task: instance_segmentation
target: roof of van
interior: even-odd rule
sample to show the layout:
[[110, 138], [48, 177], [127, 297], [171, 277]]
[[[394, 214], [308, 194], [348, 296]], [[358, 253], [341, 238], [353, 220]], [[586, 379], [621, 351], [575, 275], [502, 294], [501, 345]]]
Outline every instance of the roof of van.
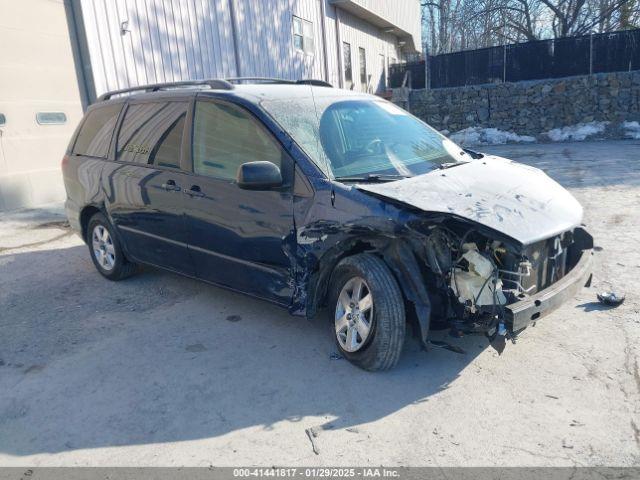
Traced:
[[[297, 98], [306, 98], [312, 95], [319, 98], [326, 97], [362, 97], [370, 95], [343, 89], [320, 86], [315, 86], [304, 84], [263, 84], [257, 83], [255, 84], [236, 84], [234, 90], [224, 91], [214, 90], [210, 90], [213, 93], [223, 92], [231, 95], [238, 94], [244, 97], [253, 97], [256, 101], [271, 100], [283, 100]], [[204, 94], [209, 90], [203, 89]]]
[[219, 95], [233, 97], [240, 97], [256, 103], [267, 100], [275, 101], [311, 97], [321, 98], [332, 97], [371, 98], [372, 96], [368, 94], [343, 89], [305, 84], [285, 83], [254, 83], [248, 84], [240, 83], [234, 85], [232, 89], [225, 89], [209, 88], [205, 86], [181, 87], [163, 89], [154, 92], [134, 91], [121, 94], [110, 99], [97, 102], [94, 106], [130, 99], [140, 100], [147, 99], [151, 100], [158, 97], [177, 96], [191, 93]]

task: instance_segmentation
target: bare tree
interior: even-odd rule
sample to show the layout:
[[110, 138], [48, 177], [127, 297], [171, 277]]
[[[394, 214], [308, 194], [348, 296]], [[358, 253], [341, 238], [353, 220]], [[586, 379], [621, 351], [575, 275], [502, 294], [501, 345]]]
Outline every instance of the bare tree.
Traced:
[[467, 49], [479, 48], [508, 43], [588, 34], [594, 32], [608, 32], [622, 29], [637, 28], [640, 23], [640, 0], [423, 0], [423, 26], [430, 53], [435, 54]]

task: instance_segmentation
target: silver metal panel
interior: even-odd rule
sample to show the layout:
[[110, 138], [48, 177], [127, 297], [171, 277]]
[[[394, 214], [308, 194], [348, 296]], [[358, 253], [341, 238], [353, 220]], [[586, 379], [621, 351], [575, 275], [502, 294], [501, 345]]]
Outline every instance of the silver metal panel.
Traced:
[[81, 0], [89, 52], [98, 96], [106, 91], [143, 84], [193, 79], [237, 76], [228, 0]]
[[[389, 58], [402, 59], [396, 36], [357, 15], [344, 10], [331, 0], [80, 0], [87, 34], [88, 48], [97, 96], [107, 91], [145, 84], [204, 78], [220, 78], [238, 76], [259, 76], [292, 79], [310, 78], [325, 79], [337, 86], [341, 85], [341, 41], [352, 44], [354, 80], [358, 79], [358, 48], [365, 48], [371, 91], [376, 91], [382, 74], [381, 55], [388, 66]], [[310, 22], [313, 28], [314, 52], [303, 52], [295, 48], [293, 38], [293, 15]], [[384, 2], [366, 4], [380, 15], [407, 15], [414, 0], [401, 0], [403, 6], [398, 13]], [[414, 20], [420, 23], [418, 14]]]
[[331, 3], [360, 17], [368, 22], [381, 28], [394, 28], [394, 34], [402, 37], [407, 36], [408, 45], [409, 49], [419, 52], [422, 50], [421, 43], [421, 9], [419, 0], [330, 0]]
[[353, 72], [354, 90], [363, 91], [360, 84], [360, 71], [359, 48], [365, 48], [368, 92], [373, 93], [378, 91], [379, 82], [383, 72], [380, 63], [380, 54], [385, 57], [385, 68], [388, 69], [389, 59], [393, 58], [399, 61], [402, 60], [402, 53], [397, 44], [397, 38], [393, 35], [385, 33], [381, 29], [346, 11], [340, 10], [341, 41], [351, 44], [351, 60]]

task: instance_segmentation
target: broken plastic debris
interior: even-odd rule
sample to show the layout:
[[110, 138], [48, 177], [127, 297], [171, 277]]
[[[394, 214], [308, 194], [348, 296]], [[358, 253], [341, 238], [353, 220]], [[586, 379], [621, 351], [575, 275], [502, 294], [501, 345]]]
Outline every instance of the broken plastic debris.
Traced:
[[607, 292], [599, 293], [598, 292], [597, 297], [600, 303], [609, 306], [618, 306], [624, 302], [625, 298], [625, 294], [617, 294], [612, 291]]
[[466, 352], [461, 348], [457, 346], [449, 344], [449, 343], [443, 341], [433, 340], [432, 340], [428, 342], [431, 345], [438, 348], [442, 348], [459, 354], [466, 354]]

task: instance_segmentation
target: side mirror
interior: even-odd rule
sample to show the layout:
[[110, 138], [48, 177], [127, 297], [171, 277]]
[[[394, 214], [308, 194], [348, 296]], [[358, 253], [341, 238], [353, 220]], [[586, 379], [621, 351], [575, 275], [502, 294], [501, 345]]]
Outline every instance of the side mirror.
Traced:
[[237, 183], [239, 188], [249, 190], [266, 190], [282, 186], [283, 181], [280, 169], [273, 163], [266, 161], [256, 161], [242, 164], [238, 169], [237, 176]]

